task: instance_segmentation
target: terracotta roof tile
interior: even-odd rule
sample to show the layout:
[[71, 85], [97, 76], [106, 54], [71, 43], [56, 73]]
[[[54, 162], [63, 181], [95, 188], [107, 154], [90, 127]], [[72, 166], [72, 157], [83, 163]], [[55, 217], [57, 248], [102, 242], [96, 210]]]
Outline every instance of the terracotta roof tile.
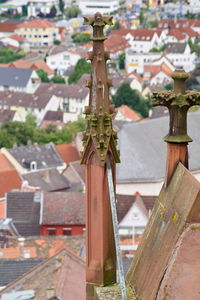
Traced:
[[199, 33], [193, 30], [192, 28], [188, 27], [183, 27], [185, 28], [181, 28], [181, 30], [184, 34], [185, 33], [191, 37], [199, 37]]
[[0, 203], [0, 219], [4, 219], [6, 216], [6, 201], [5, 200], [1, 200]]
[[56, 149], [60, 155], [64, 162], [68, 163], [71, 162], [76, 161], [80, 159], [80, 156], [78, 151], [75, 145], [69, 144], [63, 144], [61, 145], [55, 145]]
[[17, 25], [17, 28], [44, 28], [55, 27], [55, 24], [46, 20], [39, 19], [33, 20]]
[[174, 30], [170, 30], [168, 33], [168, 35], [176, 37], [177, 40], [185, 40], [185, 35], [182, 33], [183, 32], [177, 29], [172, 29]]
[[17, 27], [18, 26], [22, 23], [19, 22], [0, 22], [0, 32], [14, 32]]
[[126, 105], [122, 105], [121, 107], [116, 108], [116, 110], [121, 112], [121, 113], [124, 117], [129, 119], [133, 121], [139, 121], [141, 119], [137, 113], [127, 106]]
[[27, 40], [26, 39], [16, 34], [9, 36], [9, 38], [13, 39], [19, 42], [23, 42]]
[[13, 169], [13, 170], [4, 171], [0, 172], [0, 197], [4, 197], [5, 195], [5, 193], [9, 192], [12, 190], [16, 189], [20, 189], [21, 188], [22, 180], [20, 176], [17, 172], [17, 171]]
[[53, 70], [49, 68], [49, 67], [45, 62], [41, 60], [39, 61], [29, 62], [22, 59], [20, 59], [13, 62], [8, 65], [6, 65], [4, 66], [19, 68], [30, 69], [37, 70], [41, 69], [45, 71], [48, 75], [52, 75], [53, 74]]

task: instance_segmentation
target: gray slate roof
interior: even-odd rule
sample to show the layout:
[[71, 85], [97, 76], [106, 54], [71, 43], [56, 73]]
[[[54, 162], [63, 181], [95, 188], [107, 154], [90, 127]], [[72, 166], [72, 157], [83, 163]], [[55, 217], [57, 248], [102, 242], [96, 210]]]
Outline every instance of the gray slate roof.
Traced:
[[9, 67], [0, 67], [0, 86], [4, 86], [21, 87], [26, 87], [27, 84], [33, 72], [33, 70], [31, 69], [15, 68]]
[[42, 259], [22, 259], [24, 260], [16, 259], [8, 259], [10, 260], [5, 259], [1, 259], [0, 262], [0, 287], [8, 285], [11, 282], [15, 280], [34, 267], [43, 261]]
[[173, 53], [175, 54], [180, 53], [180, 54], [184, 53], [185, 49], [187, 45], [186, 43], [168, 43], [165, 48], [165, 51], [168, 53]]
[[35, 161], [37, 164], [37, 169], [42, 169], [53, 168], [58, 167], [63, 165], [63, 162], [60, 156], [56, 150], [53, 144], [49, 143], [51, 144], [40, 145], [20, 146], [12, 149], [8, 149], [9, 153], [17, 160], [20, 165], [29, 170], [31, 162]]
[[0, 105], [2, 106], [6, 106], [10, 107], [14, 106], [40, 109], [44, 109], [47, 105], [51, 99], [52, 95], [46, 93], [42, 94], [31, 94], [20, 92], [3, 91], [1, 92], [0, 93]]
[[34, 236], [39, 235], [40, 231], [39, 221], [40, 215], [40, 203], [35, 201], [34, 202], [35, 193], [29, 192], [9, 192], [6, 197], [7, 199], [7, 217], [12, 219], [15, 226], [20, 235], [25, 236]]
[[[140, 182], [153, 182], [160, 181], [163, 179], [165, 171], [166, 155], [166, 144], [163, 140], [163, 138], [169, 131], [169, 117], [158, 118], [124, 125], [118, 133], [121, 163], [117, 165], [117, 183]], [[200, 169], [200, 112], [196, 112], [188, 114], [188, 134], [193, 138], [193, 142], [189, 144], [189, 166], [191, 171], [199, 171]]]
[[30, 185], [36, 187], [40, 187], [42, 191], [49, 192], [64, 190], [67, 190], [70, 186], [69, 180], [63, 175], [58, 172], [57, 169], [49, 169], [51, 170], [40, 171], [30, 172], [32, 173], [22, 175], [23, 179], [28, 181]]

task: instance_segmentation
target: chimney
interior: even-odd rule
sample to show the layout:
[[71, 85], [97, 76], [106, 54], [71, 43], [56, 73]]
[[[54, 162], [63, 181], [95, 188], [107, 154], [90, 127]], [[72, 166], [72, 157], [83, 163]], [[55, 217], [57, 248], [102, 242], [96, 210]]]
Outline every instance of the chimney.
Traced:
[[190, 107], [200, 104], [200, 93], [193, 91], [185, 91], [185, 82], [189, 77], [188, 73], [181, 69], [177, 69], [172, 73], [172, 77], [174, 81], [174, 87], [173, 91], [168, 91], [154, 92], [153, 95], [154, 100], [153, 105], [156, 106], [166, 106], [169, 110], [169, 131], [168, 135], [164, 139], [164, 141], [167, 142], [167, 153], [166, 172], [165, 177], [164, 186], [167, 187], [174, 172], [179, 162], [181, 162], [188, 169], [188, 151], [187, 144], [193, 140], [187, 135], [187, 113]]
[[109, 58], [109, 54], [104, 51], [104, 40], [106, 39], [103, 32], [104, 26], [112, 24], [112, 17], [108, 16], [103, 16], [97, 12], [94, 17], [85, 17], [84, 24], [93, 26], [93, 51], [88, 54], [92, 69], [90, 79], [87, 83], [87, 87], [90, 89], [89, 106], [85, 107], [86, 118], [88, 123], [86, 131], [83, 137], [83, 142], [84, 148], [81, 163], [86, 165], [86, 193], [87, 205], [86, 228], [86, 300], [94, 299], [93, 291], [95, 286], [105, 286], [116, 282], [116, 255], [111, 212], [109, 196], [108, 181], [106, 169], [106, 163], [110, 163], [112, 168], [113, 180], [115, 185], [115, 165], [119, 161], [119, 153], [116, 147], [117, 134], [113, 131], [112, 123], [115, 113], [114, 106], [110, 104], [109, 95], [109, 88], [112, 82], [107, 77], [106, 62]]

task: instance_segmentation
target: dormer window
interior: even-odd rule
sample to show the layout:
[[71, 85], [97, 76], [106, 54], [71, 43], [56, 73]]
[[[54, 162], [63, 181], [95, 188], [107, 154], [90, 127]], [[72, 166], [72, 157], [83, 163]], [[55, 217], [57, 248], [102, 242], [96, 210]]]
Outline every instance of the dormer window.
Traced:
[[37, 170], [37, 163], [34, 161], [32, 161], [30, 165], [30, 170], [32, 171]]

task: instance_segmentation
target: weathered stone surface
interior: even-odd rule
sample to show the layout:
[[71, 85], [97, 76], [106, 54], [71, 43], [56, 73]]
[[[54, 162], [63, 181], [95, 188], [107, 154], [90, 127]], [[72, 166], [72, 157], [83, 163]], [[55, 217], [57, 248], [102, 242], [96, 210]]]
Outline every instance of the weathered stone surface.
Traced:
[[175, 172], [170, 183], [166, 189], [163, 187], [155, 204], [151, 217], [147, 226], [141, 243], [129, 271], [127, 275], [127, 282], [135, 291], [138, 296], [138, 299], [147, 300], [152, 300], [156, 298], [160, 283], [164, 275], [170, 258], [177, 242], [184, 229], [186, 222], [200, 222], [199, 210], [200, 202], [200, 184], [180, 162]]
[[197, 224], [190, 224], [183, 232], [181, 236], [176, 245], [175, 249], [171, 258], [168, 264], [167, 270], [162, 281], [160, 288], [158, 293], [157, 300], [172, 300], [200, 300], [200, 286], [199, 282], [200, 274], [200, 223]]
[[[113, 284], [113, 285], [102, 287], [96, 287], [95, 290], [95, 296], [94, 300], [121, 300], [122, 298], [119, 284]], [[126, 292], [127, 300], [137, 300], [137, 299], [134, 293], [131, 288], [127, 287]]]

